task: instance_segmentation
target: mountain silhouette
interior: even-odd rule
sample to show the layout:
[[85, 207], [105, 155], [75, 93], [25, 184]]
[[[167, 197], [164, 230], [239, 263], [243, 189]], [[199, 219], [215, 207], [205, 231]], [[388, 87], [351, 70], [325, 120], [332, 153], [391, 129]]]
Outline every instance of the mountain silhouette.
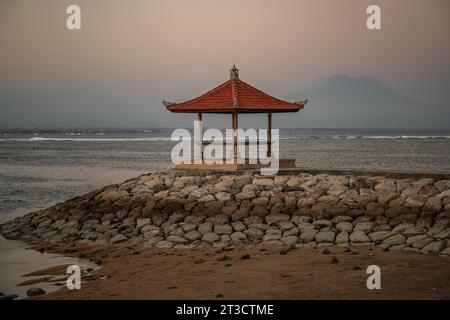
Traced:
[[448, 128], [447, 120], [450, 112], [443, 108], [413, 99], [390, 88], [377, 79], [344, 75], [332, 75], [311, 88], [300, 90], [288, 98], [293, 101], [308, 98], [309, 102], [301, 114], [299, 126], [313, 127], [382, 128]]

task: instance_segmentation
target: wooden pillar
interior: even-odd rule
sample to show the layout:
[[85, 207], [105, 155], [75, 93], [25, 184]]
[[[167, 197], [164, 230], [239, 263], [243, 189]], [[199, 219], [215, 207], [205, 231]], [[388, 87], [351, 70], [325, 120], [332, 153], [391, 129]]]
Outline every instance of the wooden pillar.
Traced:
[[198, 113], [198, 121], [202, 122], [201, 123], [200, 128], [200, 145], [201, 155], [202, 163], [204, 159], [203, 156], [203, 130], [202, 117], [202, 113]]
[[[237, 145], [238, 141], [237, 137], [238, 119], [238, 114], [235, 112], [233, 112], [232, 115], [233, 137], [233, 156], [236, 161], [237, 157], [237, 149], [238, 151]], [[237, 164], [237, 161], [236, 162]]]
[[272, 126], [272, 112], [269, 112], [268, 115], [268, 131], [267, 152], [267, 156], [269, 157], [271, 156], [272, 146], [272, 136], [271, 132]]

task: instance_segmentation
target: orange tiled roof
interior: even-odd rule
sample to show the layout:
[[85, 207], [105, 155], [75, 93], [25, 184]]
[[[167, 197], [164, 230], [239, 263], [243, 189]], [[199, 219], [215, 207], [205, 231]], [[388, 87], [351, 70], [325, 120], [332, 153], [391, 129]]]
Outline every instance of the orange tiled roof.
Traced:
[[236, 112], [240, 113], [277, 112], [296, 112], [304, 108], [306, 101], [293, 103], [284, 101], [273, 97], [255, 88], [239, 79], [238, 70], [234, 65], [230, 72], [230, 79], [212, 90], [198, 97], [188, 101], [180, 103], [171, 103], [164, 101], [163, 102], [167, 109], [172, 112], [189, 113], [197, 113], [201, 112], [210, 113], [229, 113]]

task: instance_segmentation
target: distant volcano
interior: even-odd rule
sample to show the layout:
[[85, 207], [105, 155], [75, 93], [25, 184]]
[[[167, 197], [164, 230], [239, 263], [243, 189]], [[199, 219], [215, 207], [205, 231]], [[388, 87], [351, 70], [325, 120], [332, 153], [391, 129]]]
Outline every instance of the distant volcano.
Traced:
[[436, 106], [415, 100], [388, 87], [378, 80], [373, 78], [358, 78], [345, 75], [333, 75], [311, 88], [299, 91], [291, 96], [289, 100], [301, 100], [307, 97], [310, 101], [300, 117], [298, 125], [309, 127], [347, 127], [356, 128], [360, 127], [371, 128], [442, 128], [449, 127], [448, 121], [450, 112]]

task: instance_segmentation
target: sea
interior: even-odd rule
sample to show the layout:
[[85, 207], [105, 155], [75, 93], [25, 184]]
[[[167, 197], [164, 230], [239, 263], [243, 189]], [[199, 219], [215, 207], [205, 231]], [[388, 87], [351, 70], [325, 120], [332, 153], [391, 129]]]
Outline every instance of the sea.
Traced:
[[[176, 142], [171, 141], [172, 129], [75, 129], [12, 129], [0, 131], [0, 222], [35, 209], [43, 208], [109, 184], [117, 183], [141, 174], [164, 170], [171, 167], [170, 153]], [[297, 167], [308, 168], [337, 168], [450, 172], [450, 131], [436, 131], [361, 129], [280, 129], [280, 157], [296, 159]]]

